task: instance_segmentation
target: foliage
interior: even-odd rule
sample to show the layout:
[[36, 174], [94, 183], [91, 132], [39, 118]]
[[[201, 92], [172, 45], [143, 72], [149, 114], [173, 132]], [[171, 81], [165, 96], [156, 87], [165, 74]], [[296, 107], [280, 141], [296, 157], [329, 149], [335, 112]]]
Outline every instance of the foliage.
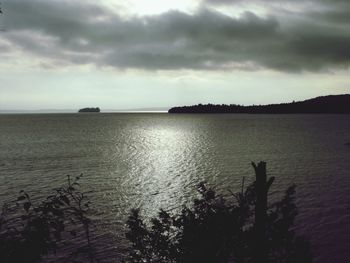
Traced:
[[[132, 210], [127, 222], [129, 229], [126, 235], [131, 245], [126, 261], [136, 263], [142, 262], [213, 263], [229, 262], [242, 263], [258, 262], [263, 263], [307, 263], [312, 262], [309, 242], [295, 233], [293, 226], [297, 211], [295, 203], [295, 185], [287, 189], [283, 198], [267, 207], [267, 195], [274, 178], [267, 180], [265, 169], [266, 163], [261, 162], [257, 166], [253, 164], [257, 175], [261, 173], [265, 175], [244, 190], [244, 180], [241, 192], [235, 193], [231, 192], [225, 196], [216, 192], [204, 183], [198, 185], [198, 196], [191, 207], [185, 207], [177, 214], [163, 210], [148, 222], [141, 217], [138, 209]], [[34, 202], [26, 191], [21, 191], [15, 205], [11, 203], [4, 205], [0, 217], [0, 262], [26, 262], [30, 263], [39, 262], [44, 256], [53, 254], [66, 243], [69, 237], [86, 237], [86, 243], [79, 247], [73, 244], [71, 258], [64, 261], [78, 262], [79, 258], [86, 262], [97, 262], [90, 240], [90, 229], [91, 221], [88, 217], [90, 202], [86, 195], [79, 190], [79, 176], [73, 179], [69, 175], [67, 185], [53, 190], [54, 193], [41, 202]], [[263, 234], [259, 230], [263, 226]]]
[[[0, 218], [0, 262], [38, 262], [43, 256], [51, 253], [55, 253], [61, 241], [63, 235], [75, 237], [78, 231], [83, 231], [87, 240], [87, 245], [90, 249], [90, 244], [89, 229], [90, 221], [87, 215], [88, 214], [90, 202], [84, 194], [79, 191], [79, 176], [73, 180], [68, 175], [67, 185], [53, 190], [54, 194], [49, 196], [43, 201], [38, 204], [32, 201], [28, 193], [22, 190], [14, 206], [10, 204], [4, 205]], [[82, 253], [81, 248], [77, 248], [76, 253]], [[92, 255], [89, 248], [90, 263], [92, 261]]]
[[[145, 223], [137, 209], [132, 210], [127, 223], [129, 230], [125, 236], [131, 241], [131, 249], [126, 262], [172, 262], [185, 263], [200, 262], [204, 263], [223, 262], [263, 262], [254, 258], [256, 236], [254, 222], [254, 210], [256, 203], [256, 195], [255, 182], [244, 191], [237, 193], [231, 193], [230, 197], [224, 197], [202, 183], [197, 187], [200, 197], [194, 200], [193, 207], [189, 208], [184, 207], [179, 214], [171, 214], [161, 209], [159, 215], [151, 220], [150, 224]], [[292, 228], [297, 211], [294, 203], [295, 199], [295, 187], [291, 186], [287, 190], [282, 200], [273, 204], [267, 209], [266, 239], [264, 243], [268, 254], [268, 262], [302, 263], [312, 262], [309, 245], [306, 240], [296, 235]]]
[[268, 213], [267, 236], [268, 247], [270, 252], [269, 259], [272, 262], [286, 262], [291, 263], [296, 262], [301, 263], [312, 262], [312, 258], [310, 250], [310, 245], [307, 239], [301, 236], [297, 236], [293, 228], [294, 223], [297, 212], [297, 208], [295, 204], [295, 184], [287, 189], [284, 196], [281, 201], [274, 203]]

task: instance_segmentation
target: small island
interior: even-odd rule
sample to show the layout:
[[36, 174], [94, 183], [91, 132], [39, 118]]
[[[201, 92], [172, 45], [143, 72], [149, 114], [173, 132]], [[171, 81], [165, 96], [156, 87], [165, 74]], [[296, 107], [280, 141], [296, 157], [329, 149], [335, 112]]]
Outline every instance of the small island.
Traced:
[[303, 101], [287, 103], [264, 105], [256, 105], [246, 106], [234, 104], [227, 105], [225, 104], [201, 104], [190, 106], [176, 107], [172, 108], [167, 112], [172, 113], [235, 113], [258, 114], [350, 114], [350, 94], [345, 94], [343, 95], [332, 95], [315, 98]]
[[95, 108], [91, 107], [89, 108], [83, 108], [78, 111], [80, 113], [98, 113], [100, 112], [100, 108], [98, 107]]

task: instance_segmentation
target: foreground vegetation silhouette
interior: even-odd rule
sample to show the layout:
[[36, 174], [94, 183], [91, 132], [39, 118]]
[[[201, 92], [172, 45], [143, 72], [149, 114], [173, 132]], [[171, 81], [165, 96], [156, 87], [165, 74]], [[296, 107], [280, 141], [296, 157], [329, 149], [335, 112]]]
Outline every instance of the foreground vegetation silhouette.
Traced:
[[[44, 256], [55, 254], [57, 249], [61, 246], [73, 246], [66, 262], [95, 262], [93, 250], [90, 240], [90, 227], [91, 221], [88, 216], [90, 202], [84, 193], [79, 191], [79, 182], [81, 175], [73, 179], [68, 176], [66, 185], [53, 190], [55, 191], [43, 201], [38, 203], [33, 202], [29, 194], [22, 190], [15, 204], [9, 203], [4, 205], [0, 215], [0, 262], [7, 263], [29, 263], [40, 262]], [[83, 236], [86, 242], [77, 247], [76, 244], [67, 245], [68, 240], [78, 235]], [[82, 255], [83, 261], [77, 259]]]
[[[125, 237], [131, 242], [124, 262], [191, 263], [216, 263], [227, 262], [244, 263], [248, 262], [261, 263], [307, 263], [312, 262], [309, 242], [303, 237], [296, 235], [293, 229], [294, 220], [297, 213], [295, 202], [295, 186], [289, 187], [280, 201], [268, 204], [268, 191], [273, 182], [274, 178], [267, 179], [266, 170], [266, 163], [262, 162], [253, 165], [257, 180], [245, 189], [243, 180], [241, 191], [236, 193], [230, 192], [228, 197], [217, 193], [204, 183], [198, 185], [199, 198], [195, 199], [192, 208], [185, 207], [177, 214], [172, 214], [164, 210], [160, 210], [159, 215], [149, 221], [142, 219], [139, 210], [133, 209], [127, 221], [128, 230]], [[56, 262], [101, 262], [97, 258], [90, 240], [91, 219], [89, 217], [90, 202], [86, 195], [79, 190], [79, 184], [80, 176], [73, 179], [68, 175], [67, 185], [54, 189], [54, 193], [41, 202], [34, 202], [26, 191], [21, 191], [16, 203], [4, 205], [0, 217], [0, 262], [9, 263], [25, 262], [30, 263], [45, 261], [48, 255], [54, 257], [58, 248], [71, 252]], [[68, 242], [78, 236], [79, 243]]]
[[126, 236], [131, 242], [132, 246], [126, 262], [166, 262], [191, 263], [195, 262], [208, 263], [235, 262], [239, 263], [244, 262], [269, 263], [267, 262], [304, 263], [312, 262], [309, 242], [301, 236], [296, 235], [293, 226], [297, 211], [295, 204], [295, 186], [289, 187], [281, 200], [268, 206], [267, 200], [268, 192], [274, 178], [267, 180], [266, 171], [266, 163], [261, 162], [257, 165], [253, 163], [256, 175], [256, 181], [244, 190], [244, 183], [242, 183], [242, 191], [237, 193], [231, 193], [229, 198], [217, 193], [202, 183], [198, 186], [199, 198], [194, 200], [192, 208], [184, 207], [179, 214], [171, 214], [164, 210], [160, 210], [159, 215], [147, 222], [141, 218], [139, 210], [133, 210], [127, 222], [129, 229]]

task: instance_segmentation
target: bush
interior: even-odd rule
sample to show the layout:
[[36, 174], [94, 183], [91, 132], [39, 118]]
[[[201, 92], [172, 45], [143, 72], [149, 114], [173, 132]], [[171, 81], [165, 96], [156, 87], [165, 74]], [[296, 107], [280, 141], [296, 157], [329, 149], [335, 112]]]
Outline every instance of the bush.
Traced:
[[79, 176], [73, 180], [68, 175], [67, 185], [53, 190], [54, 194], [49, 196], [43, 201], [36, 205], [31, 199], [28, 193], [22, 190], [15, 205], [11, 204], [4, 205], [0, 217], [0, 262], [12, 263], [23, 262], [32, 263], [40, 261], [43, 256], [55, 253], [62, 239], [63, 234], [75, 237], [78, 232], [83, 232], [87, 240], [87, 250], [80, 248], [75, 248], [73, 254], [85, 253], [89, 254], [90, 262], [94, 261], [90, 243], [89, 230], [90, 221], [87, 215], [89, 208], [90, 202], [84, 194], [79, 191]]
[[[188, 263], [199, 262], [203, 263], [232, 262], [270, 262], [301, 263], [312, 262], [309, 243], [304, 238], [297, 236], [292, 228], [297, 211], [295, 204], [295, 185], [287, 189], [284, 198], [262, 211], [265, 215], [262, 237], [258, 229], [257, 214], [259, 186], [256, 181], [244, 191], [237, 193], [231, 193], [229, 198], [217, 193], [203, 183], [198, 185], [199, 198], [195, 199], [191, 208], [184, 207], [179, 214], [172, 214], [161, 209], [157, 217], [151, 219], [150, 224], [146, 224], [141, 217], [138, 209], [133, 209], [126, 224], [129, 229], [126, 236], [132, 244], [126, 262], [167, 262]], [[265, 189], [266, 201], [268, 189], [274, 179], [270, 180], [263, 185]]]

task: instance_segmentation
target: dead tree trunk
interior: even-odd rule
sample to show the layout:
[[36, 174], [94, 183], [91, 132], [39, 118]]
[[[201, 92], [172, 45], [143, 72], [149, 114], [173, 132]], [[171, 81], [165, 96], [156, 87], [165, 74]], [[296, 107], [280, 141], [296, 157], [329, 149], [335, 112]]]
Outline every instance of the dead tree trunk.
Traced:
[[255, 237], [254, 262], [257, 263], [268, 263], [268, 252], [266, 232], [267, 216], [267, 199], [268, 191], [272, 183], [273, 183], [274, 177], [271, 177], [267, 182], [266, 162], [260, 162], [256, 165], [253, 161], [252, 165], [254, 167], [256, 179], [255, 188], [256, 193], [255, 216], [255, 225], [254, 223]]

